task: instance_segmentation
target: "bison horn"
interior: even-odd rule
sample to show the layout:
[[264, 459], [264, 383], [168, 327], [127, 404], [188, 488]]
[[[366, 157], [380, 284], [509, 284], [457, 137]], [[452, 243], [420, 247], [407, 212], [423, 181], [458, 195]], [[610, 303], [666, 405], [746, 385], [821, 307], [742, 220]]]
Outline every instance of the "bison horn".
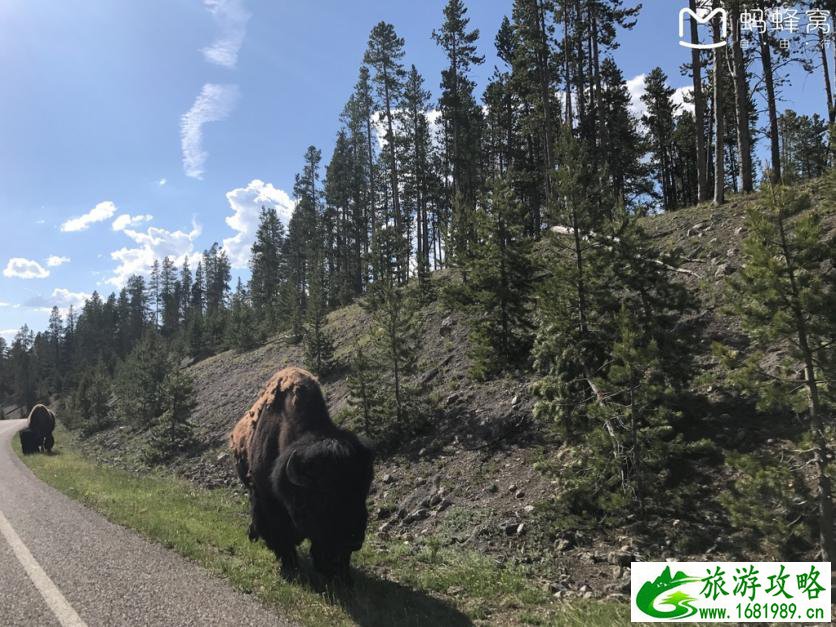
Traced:
[[309, 483], [303, 472], [300, 472], [299, 466], [300, 462], [297, 458], [297, 451], [293, 450], [288, 458], [286, 465], [286, 473], [290, 482], [300, 487], [306, 487]]

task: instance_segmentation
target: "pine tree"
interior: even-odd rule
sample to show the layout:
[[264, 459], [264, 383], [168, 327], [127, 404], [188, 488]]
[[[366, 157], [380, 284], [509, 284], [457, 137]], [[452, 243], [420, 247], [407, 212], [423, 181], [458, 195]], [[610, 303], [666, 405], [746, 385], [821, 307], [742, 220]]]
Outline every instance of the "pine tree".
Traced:
[[311, 145], [305, 153], [305, 165], [302, 172], [295, 177], [294, 194], [297, 201], [289, 223], [284, 255], [287, 260], [288, 281], [282, 298], [289, 322], [292, 341], [297, 342], [303, 338], [303, 326], [307, 305], [307, 296], [311, 272], [310, 267], [314, 253], [322, 247], [319, 210], [321, 191], [318, 186], [321, 152]]
[[433, 31], [432, 36], [435, 41], [444, 51], [447, 58], [447, 67], [442, 71], [441, 90], [439, 105], [444, 132], [443, 139], [443, 148], [448, 169], [445, 173], [451, 181], [447, 202], [453, 204], [453, 254], [463, 262], [467, 257], [473, 242], [472, 219], [479, 187], [480, 111], [474, 96], [475, 83], [470, 75], [474, 67], [484, 63], [484, 57], [477, 52], [479, 29], [469, 30], [469, 18], [463, 0], [449, 0], [443, 10], [444, 20], [440, 28]]
[[191, 299], [193, 283], [192, 280], [192, 274], [189, 265], [189, 257], [185, 256], [181, 270], [180, 277], [179, 319], [184, 324], [188, 322], [191, 314]]
[[[744, 359], [733, 349], [718, 347], [735, 386], [757, 399], [760, 408], [792, 408], [806, 415], [812, 436], [817, 476], [820, 542], [823, 559], [829, 560], [834, 556], [832, 491], [828, 465], [831, 454], [826, 427], [832, 419], [830, 412], [834, 399], [827, 380], [832, 380], [836, 358], [832, 340], [836, 331], [833, 313], [836, 309], [836, 297], [832, 274], [822, 274], [821, 266], [833, 263], [832, 244], [825, 235], [820, 214], [813, 213], [789, 220], [809, 207], [810, 197], [796, 195], [784, 188], [769, 188], [765, 206], [753, 205], [747, 212], [748, 235], [743, 244], [744, 263], [738, 279], [732, 280], [728, 294], [733, 308], [752, 344], [748, 357]], [[779, 350], [783, 356], [776, 365], [767, 365], [765, 355]]]
[[411, 291], [406, 287], [398, 285], [398, 266], [395, 252], [398, 244], [398, 237], [394, 229], [382, 228], [373, 236], [372, 252], [377, 280], [370, 285], [368, 297], [363, 304], [372, 316], [372, 326], [368, 348], [365, 354], [371, 366], [373, 384], [380, 392], [376, 397], [377, 408], [373, 410], [376, 414], [390, 417], [387, 424], [382, 427], [389, 437], [395, 438], [411, 432], [417, 425], [421, 414], [419, 390], [408, 381], [415, 372], [417, 355], [417, 322], [415, 316], [416, 309]]
[[[404, 189], [403, 194], [405, 229], [401, 234], [401, 243], [410, 243], [413, 239], [412, 225], [415, 224], [416, 260], [418, 281], [422, 290], [427, 291], [430, 271], [429, 234], [429, 207], [431, 164], [430, 159], [432, 147], [427, 116], [430, 94], [423, 86], [423, 79], [413, 64], [407, 77], [403, 97], [403, 106], [400, 118], [400, 124], [403, 129], [403, 139], [401, 159], [401, 169]], [[411, 251], [407, 250], [400, 253], [409, 255]]]
[[[400, 181], [396, 151], [398, 140], [396, 133], [395, 110], [399, 105], [402, 96], [405, 73], [401, 60], [404, 55], [404, 40], [397, 35], [393, 25], [381, 21], [371, 31], [363, 61], [374, 71], [373, 81], [377, 90], [377, 95], [382, 107], [382, 120], [385, 125], [384, 141], [385, 147], [383, 154], [384, 164], [388, 173], [391, 208], [386, 207], [385, 222], [391, 221], [397, 233], [404, 233], [403, 223], [404, 219], [400, 201]], [[402, 251], [409, 246], [409, 242], [398, 245], [398, 270], [399, 282], [404, 282], [408, 271], [408, 254], [404, 255]]]
[[614, 200], [618, 203], [632, 209], [637, 207], [642, 197], [650, 193], [650, 185], [647, 168], [642, 161], [648, 146], [638, 130], [636, 120], [630, 112], [631, 98], [628, 88], [621, 71], [612, 59], [608, 58], [603, 61], [600, 69], [599, 118], [600, 134], [605, 138], [607, 149], [603, 156], [605, 170], [611, 182]]
[[155, 327], [159, 327], [160, 309], [160, 274], [159, 261], [155, 258], [150, 272], [148, 286], [148, 300], [151, 306], [153, 313], [153, 323]]
[[260, 339], [256, 327], [256, 315], [250, 302], [250, 298], [239, 276], [235, 292], [232, 297], [228, 328], [229, 344], [233, 347], [243, 351], [249, 350], [257, 346]]
[[171, 365], [161, 385], [160, 392], [162, 413], [156, 420], [150, 431], [149, 443], [145, 451], [145, 459], [152, 463], [161, 463], [176, 453], [187, 451], [194, 443], [193, 426], [190, 419], [196, 403], [193, 379], [188, 373]]
[[179, 287], [177, 283], [176, 270], [172, 258], [165, 256], [161, 265], [159, 276], [159, 299], [162, 305], [161, 326], [161, 332], [165, 335], [173, 335], [177, 330], [179, 323], [179, 308], [178, 295]]
[[665, 210], [677, 209], [677, 202], [673, 171], [673, 148], [674, 120], [676, 113], [676, 108], [672, 101], [674, 89], [668, 86], [667, 77], [661, 68], [656, 67], [645, 77], [645, 94], [641, 97], [647, 108], [647, 112], [643, 120], [649, 131], [655, 174], [661, 194], [662, 205]]
[[531, 340], [529, 312], [531, 293], [532, 264], [529, 259], [531, 241], [525, 230], [526, 214], [506, 179], [495, 179], [475, 216], [478, 247], [467, 264], [468, 281], [460, 287], [460, 300], [471, 317], [472, 374], [478, 379], [483, 379], [512, 366], [525, 364]]
[[61, 373], [63, 369], [61, 361], [61, 344], [63, 329], [63, 321], [58, 307], [53, 307], [50, 314], [48, 325], [48, 329], [49, 357], [51, 389], [60, 393], [62, 387], [61, 382], [62, 380]]
[[170, 367], [168, 354], [162, 340], [155, 331], [149, 329], [117, 370], [114, 382], [114, 389], [117, 413], [120, 419], [138, 426], [146, 426], [163, 411], [162, 386]]
[[788, 109], [782, 113], [778, 121], [781, 137], [781, 157], [784, 179], [787, 183], [815, 178], [823, 175], [828, 169], [828, 128], [826, 122], [816, 113], [812, 117], [805, 115], [799, 115], [794, 111]]
[[326, 374], [331, 367], [334, 349], [332, 340], [326, 328], [327, 303], [326, 298], [325, 274], [321, 254], [316, 253], [311, 260], [309, 289], [303, 331], [306, 364], [314, 372], [318, 374]]
[[[513, 41], [512, 75], [511, 82], [521, 106], [520, 125], [524, 136], [526, 155], [520, 166], [521, 176], [525, 183], [524, 204], [529, 207], [531, 214], [531, 234], [540, 234], [544, 211], [548, 212], [554, 200], [552, 186], [554, 169], [557, 162], [555, 152], [559, 129], [555, 127], [555, 121], [560, 119], [557, 78], [550, 42], [553, 36], [554, 25], [547, 10], [547, 3], [540, 0], [515, 0], [512, 11]], [[567, 86], [566, 92], [572, 93], [571, 87]]]
[[275, 330], [279, 325], [278, 314], [279, 297], [286, 274], [285, 261], [282, 254], [285, 238], [284, 227], [279, 220], [275, 209], [262, 207], [254, 242], [251, 251], [250, 268], [251, 272], [250, 293], [253, 307], [259, 320], [266, 330]]

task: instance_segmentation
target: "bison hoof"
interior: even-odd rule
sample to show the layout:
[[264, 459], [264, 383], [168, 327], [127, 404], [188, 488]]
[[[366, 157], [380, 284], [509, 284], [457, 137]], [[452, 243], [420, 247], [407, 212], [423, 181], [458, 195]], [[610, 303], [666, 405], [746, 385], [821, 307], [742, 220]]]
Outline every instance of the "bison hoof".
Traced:
[[292, 565], [288, 565], [282, 564], [280, 568], [280, 574], [283, 579], [290, 582], [297, 580], [300, 574], [297, 564]]

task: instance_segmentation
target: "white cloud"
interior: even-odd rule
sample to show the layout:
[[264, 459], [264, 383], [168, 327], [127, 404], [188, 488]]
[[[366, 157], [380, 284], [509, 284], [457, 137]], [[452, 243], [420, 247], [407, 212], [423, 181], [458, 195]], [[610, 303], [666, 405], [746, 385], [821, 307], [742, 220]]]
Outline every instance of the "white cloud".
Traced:
[[122, 232], [137, 245], [133, 247], [124, 247], [111, 253], [111, 258], [118, 262], [113, 275], [105, 282], [118, 288], [124, 286], [129, 276], [133, 274], [147, 274], [155, 259], [160, 260], [167, 256], [172, 258], [176, 264], [181, 264], [185, 256], [193, 252], [194, 242], [200, 234], [202, 230], [198, 224], [193, 223], [191, 231], [185, 232], [180, 230], [170, 231], [166, 229], [155, 227], [150, 227], [144, 232], [137, 231], [126, 227]]
[[18, 331], [18, 329], [0, 329], [0, 336], [7, 340], [7, 343], [11, 343]]
[[166, 185], [167, 183], [167, 179], [164, 177], [165, 178], [161, 178], [158, 182], [158, 186], [160, 186], [161, 187]]
[[125, 214], [120, 214], [112, 223], [112, 230], [117, 231], [121, 231], [129, 227], [134, 227], [139, 225], [144, 222], [152, 220], [153, 216], [146, 214], [135, 215]]
[[680, 106], [680, 110], [684, 110], [693, 113], [695, 109], [693, 102], [686, 103], [685, 100], [686, 96], [690, 98], [693, 91], [693, 87], [687, 86], [676, 89], [672, 97], [674, 103]]
[[50, 296], [44, 296], [38, 295], [30, 298], [24, 302], [24, 306], [32, 308], [50, 310], [54, 305], [64, 310], [71, 305], [77, 308], [82, 307], [85, 301], [90, 298], [90, 294], [83, 292], [73, 292], [64, 288], [54, 288]]
[[32, 279], [41, 279], [49, 276], [49, 271], [35, 261], [18, 257], [9, 259], [6, 267], [3, 271], [3, 275], [9, 278]]
[[[384, 111], [377, 111], [372, 117], [372, 130], [377, 142], [377, 146], [382, 151], [385, 147], [385, 139], [388, 128]], [[440, 135], [442, 119], [441, 118], [442, 113], [440, 109], [429, 109], [425, 113], [428, 123], [428, 129], [431, 139]], [[396, 134], [400, 125], [398, 118], [403, 111], [400, 107], [392, 109], [394, 129]], [[487, 107], [483, 107], [483, 114], [487, 111]]]
[[186, 175], [194, 178], [201, 179], [204, 171], [204, 167], [208, 154], [202, 147], [202, 128], [204, 124], [223, 120], [232, 112], [239, 97], [239, 91], [237, 85], [225, 85], [206, 83], [203, 87], [190, 110], [181, 116], [181, 142], [183, 166]]
[[210, 12], [219, 28], [220, 33], [211, 46], [202, 49], [201, 51], [207, 61], [230, 69], [234, 68], [237, 62], [238, 54], [246, 34], [247, 23], [251, 15], [244, 6], [243, 0], [204, 0], [203, 4]]
[[237, 188], [225, 193], [234, 215], [225, 217], [225, 223], [236, 232], [235, 236], [223, 239], [223, 245], [234, 268], [247, 268], [250, 256], [250, 250], [255, 237], [261, 207], [274, 208], [282, 222], [287, 226], [295, 204], [286, 192], [260, 180], [254, 179], [245, 187]]
[[[627, 81], [626, 84], [631, 97], [630, 110], [633, 115], [640, 121], [647, 112], [646, 104], [640, 99], [646, 94], [645, 86], [646, 74], [639, 74], [639, 75]], [[694, 112], [693, 103], [685, 104], [685, 95], [691, 96], [692, 87], [688, 86], [684, 86], [676, 89], [672, 97], [673, 102], [679, 106], [679, 111], [687, 111]]]
[[117, 210], [116, 205], [111, 201], [104, 201], [99, 203], [87, 213], [79, 217], [73, 218], [63, 223], [60, 228], [64, 232], [73, 232], [82, 231], [88, 229], [91, 224], [107, 220], [113, 216]]
[[51, 267], [55, 267], [60, 266], [71, 261], [71, 258], [65, 256], [61, 256], [51, 255], [46, 259], [47, 266]]
[[39, 219], [35, 221], [35, 224], [42, 225], [46, 223], [46, 220], [44, 219]]

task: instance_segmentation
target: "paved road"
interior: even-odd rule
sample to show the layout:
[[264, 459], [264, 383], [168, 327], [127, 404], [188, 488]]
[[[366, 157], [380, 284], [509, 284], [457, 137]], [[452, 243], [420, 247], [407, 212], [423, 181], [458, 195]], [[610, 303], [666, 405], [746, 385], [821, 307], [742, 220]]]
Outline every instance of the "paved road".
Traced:
[[120, 526], [111, 523], [38, 480], [17, 457], [9, 443], [26, 421], [0, 421], [0, 623], [3, 627], [67, 625], [84, 626], [161, 625], [288, 625], [249, 596], [239, 593], [198, 566]]

